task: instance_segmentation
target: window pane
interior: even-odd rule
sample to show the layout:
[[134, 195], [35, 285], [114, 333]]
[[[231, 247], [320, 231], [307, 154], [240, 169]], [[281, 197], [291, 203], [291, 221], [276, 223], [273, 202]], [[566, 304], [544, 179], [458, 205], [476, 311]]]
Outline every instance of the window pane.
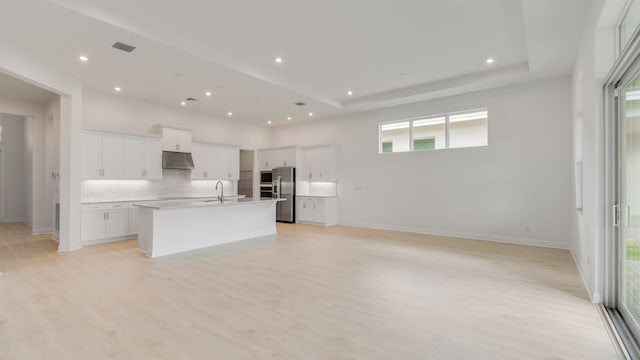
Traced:
[[640, 1], [635, 1], [633, 2], [620, 26], [620, 51], [624, 48], [630, 39], [638, 25], [640, 24]]
[[[445, 116], [430, 118], [427, 119], [415, 120], [413, 124], [414, 150], [425, 150], [442, 149], [446, 148]], [[422, 148], [420, 147], [430, 143], [434, 144], [429, 148]], [[418, 145], [416, 147], [416, 141], [418, 141]], [[425, 140], [423, 142], [419, 140]]]
[[431, 138], [427, 139], [414, 139], [414, 150], [434, 150], [435, 148], [435, 138]]
[[381, 125], [381, 134], [382, 152], [386, 152], [384, 149], [384, 143], [392, 143], [390, 152], [397, 152], [410, 151], [410, 122], [407, 121], [400, 122]]
[[382, 152], [384, 153], [388, 153], [393, 152], [393, 143], [391, 142], [383, 142], [382, 147]]
[[488, 143], [488, 126], [487, 111], [480, 111], [478, 112], [474, 112], [452, 115], [449, 118], [449, 147], [454, 148], [480, 146], [486, 146]]

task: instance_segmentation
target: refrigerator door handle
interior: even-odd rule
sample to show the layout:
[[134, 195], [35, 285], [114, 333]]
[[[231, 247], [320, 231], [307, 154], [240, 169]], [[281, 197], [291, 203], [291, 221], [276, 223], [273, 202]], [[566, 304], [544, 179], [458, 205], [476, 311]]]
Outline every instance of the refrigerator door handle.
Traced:
[[282, 178], [283, 177], [279, 176], [277, 178], [277, 184], [276, 195], [277, 197], [275, 198], [280, 199], [281, 197], [281, 186]]

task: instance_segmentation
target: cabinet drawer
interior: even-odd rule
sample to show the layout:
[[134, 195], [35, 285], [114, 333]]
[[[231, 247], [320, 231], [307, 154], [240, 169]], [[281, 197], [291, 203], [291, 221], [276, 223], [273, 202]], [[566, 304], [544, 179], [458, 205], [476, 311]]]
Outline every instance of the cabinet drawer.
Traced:
[[127, 209], [128, 207], [128, 203], [124, 202], [119, 202], [121, 203], [108, 203], [104, 204], [106, 210], [121, 209]]
[[81, 209], [81, 211], [96, 211], [105, 210], [106, 208], [104, 203], [97, 203], [93, 204], [82, 204]]

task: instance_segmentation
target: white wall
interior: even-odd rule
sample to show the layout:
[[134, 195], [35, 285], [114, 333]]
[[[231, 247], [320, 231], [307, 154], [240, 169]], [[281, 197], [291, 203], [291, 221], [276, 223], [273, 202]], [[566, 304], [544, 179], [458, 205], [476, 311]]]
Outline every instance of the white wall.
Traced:
[[[570, 78], [564, 77], [544, 81], [395, 107], [313, 123], [273, 128], [273, 146], [328, 144], [338, 144], [339, 216], [341, 224], [366, 226], [562, 248], [568, 248], [571, 234], [569, 225], [572, 202], [571, 99]], [[481, 108], [489, 110], [489, 146], [485, 147], [385, 154], [378, 154], [378, 122]]]
[[[605, 236], [605, 190], [604, 143], [605, 139], [604, 122], [603, 83], [616, 58], [615, 26], [624, 6], [624, 1], [597, 0], [592, 2], [572, 77], [574, 145], [573, 152], [574, 162], [582, 162], [582, 211], [574, 211], [571, 218], [572, 232], [571, 250], [589, 293], [593, 302], [600, 303], [604, 294], [605, 252], [604, 248]], [[579, 189], [580, 176], [576, 175], [574, 181]]]
[[27, 185], [29, 190], [27, 193], [29, 204], [25, 206], [26, 212], [24, 218], [32, 227], [32, 232], [44, 232], [50, 230], [50, 226], [45, 223], [46, 218], [43, 214], [45, 185], [43, 174], [44, 170], [44, 116], [45, 105], [36, 101], [30, 101], [2, 98], [0, 101], [0, 113], [13, 114], [29, 117], [28, 122], [22, 124], [28, 128], [26, 133], [24, 133], [31, 147], [29, 151], [32, 156], [28, 159], [24, 159], [28, 168], [23, 180]]
[[24, 217], [25, 221], [29, 226], [33, 226], [34, 214], [33, 209], [34, 193], [33, 195], [34, 185], [34, 162], [35, 164], [34, 140], [35, 122], [33, 117], [24, 117], [22, 122], [23, 130], [22, 153], [23, 172], [22, 174], [23, 188]]
[[160, 105], [125, 97], [85, 90], [83, 94], [83, 112], [82, 127], [90, 129], [108, 129], [132, 132], [159, 134], [158, 125], [173, 126], [193, 130], [193, 140], [199, 142], [238, 145], [245, 149], [255, 149], [269, 147], [271, 130], [267, 127], [250, 125], [229, 119], [215, 119], [210, 116], [188, 111], [187, 109]]
[[45, 109], [46, 118], [45, 121], [45, 139], [44, 143], [45, 153], [45, 171], [44, 175], [45, 187], [45, 193], [43, 205], [39, 210], [43, 219], [43, 227], [52, 231], [54, 239], [59, 239], [59, 234], [55, 227], [55, 204], [60, 201], [59, 177], [60, 167], [60, 147], [59, 143], [60, 135], [60, 97], [57, 96], [46, 104]]
[[0, 145], [2, 160], [2, 181], [4, 198], [2, 202], [4, 218], [0, 220], [3, 222], [17, 222], [22, 221], [27, 222], [26, 213], [25, 198], [27, 189], [24, 181], [25, 173], [24, 155], [25, 135], [24, 137], [25, 124], [24, 117], [20, 116], [5, 114], [1, 114], [0, 123], [2, 127], [2, 139]]

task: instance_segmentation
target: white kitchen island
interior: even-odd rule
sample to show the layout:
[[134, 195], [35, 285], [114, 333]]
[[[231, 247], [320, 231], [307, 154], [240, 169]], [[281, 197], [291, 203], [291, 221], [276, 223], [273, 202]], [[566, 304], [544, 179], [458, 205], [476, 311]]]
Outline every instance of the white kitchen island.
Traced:
[[138, 246], [147, 256], [152, 258], [256, 237], [276, 234], [276, 199], [262, 200], [240, 199], [221, 203], [217, 201], [205, 201], [191, 200], [144, 202], [133, 204], [139, 207], [138, 232]]

